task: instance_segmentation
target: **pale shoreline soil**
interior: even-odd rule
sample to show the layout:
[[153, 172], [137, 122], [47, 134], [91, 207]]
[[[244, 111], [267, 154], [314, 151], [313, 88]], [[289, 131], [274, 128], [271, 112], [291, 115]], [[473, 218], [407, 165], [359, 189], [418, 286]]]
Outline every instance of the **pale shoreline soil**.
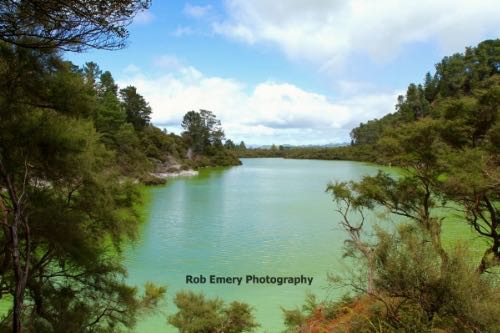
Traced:
[[164, 179], [169, 178], [184, 176], [196, 176], [198, 175], [198, 171], [190, 169], [188, 170], [183, 170], [172, 172], [155, 173], [151, 173], [151, 175], [155, 177]]
[[170, 156], [167, 156], [166, 161], [162, 163], [158, 163], [155, 171], [148, 174], [156, 180], [151, 182], [151, 184], [157, 184], [164, 183], [169, 178], [181, 177], [186, 176], [184, 177], [194, 176], [198, 175], [198, 171], [191, 169], [184, 170], [182, 165], [174, 158]]

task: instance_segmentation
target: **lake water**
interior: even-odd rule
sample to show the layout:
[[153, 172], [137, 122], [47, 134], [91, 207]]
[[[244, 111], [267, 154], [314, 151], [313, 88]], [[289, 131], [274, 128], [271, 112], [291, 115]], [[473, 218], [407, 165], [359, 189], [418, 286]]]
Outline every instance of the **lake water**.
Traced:
[[[338, 292], [328, 288], [327, 273], [340, 273], [345, 267], [341, 259], [343, 242], [345, 235], [337, 225], [338, 217], [334, 212], [331, 197], [324, 191], [328, 182], [354, 180], [377, 173], [377, 167], [363, 163], [343, 161], [293, 160], [273, 159], [242, 159], [243, 165], [231, 168], [204, 170], [196, 177], [171, 179], [166, 186], [151, 188], [151, 201], [148, 207], [148, 216], [137, 244], [126, 251], [126, 263], [129, 273], [129, 282], [140, 285], [150, 281], [168, 286], [167, 301], [165, 312], [143, 319], [137, 327], [136, 332], [178, 332], [175, 328], [167, 324], [166, 316], [177, 310], [171, 300], [177, 291], [187, 289], [202, 291], [209, 297], [219, 297], [227, 301], [237, 300], [248, 303], [254, 307], [257, 321], [261, 324], [259, 332], [280, 332], [283, 328], [281, 307], [293, 308], [302, 304], [308, 290], [322, 297], [336, 297]], [[313, 276], [312, 286], [298, 285], [187, 285], [184, 278], [188, 275], [244, 276], [250, 274], [261, 276]]]

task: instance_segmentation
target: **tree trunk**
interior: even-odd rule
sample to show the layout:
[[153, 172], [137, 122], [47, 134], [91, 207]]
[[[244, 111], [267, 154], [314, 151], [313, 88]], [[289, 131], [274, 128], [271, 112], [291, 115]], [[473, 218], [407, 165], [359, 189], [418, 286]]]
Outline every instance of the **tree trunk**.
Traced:
[[[29, 270], [30, 252], [31, 251], [29, 226], [26, 218], [23, 214], [23, 204], [26, 182], [28, 178], [28, 174], [27, 161], [25, 164], [26, 166], [23, 185], [19, 196], [16, 190], [15, 186], [10, 176], [1, 160], [0, 161], [0, 176], [4, 179], [11, 203], [13, 215], [12, 224], [7, 223], [10, 233], [10, 244], [15, 281], [13, 312], [13, 333], [22, 333], [22, 317], [24, 297]], [[24, 266], [21, 262], [20, 249], [20, 238], [19, 231], [23, 225], [25, 230], [24, 234], [25, 240], [25, 251]]]
[[500, 255], [498, 252], [499, 244], [498, 240], [496, 246], [497, 252], [494, 251], [495, 245], [495, 244], [491, 247], [486, 250], [476, 271], [480, 274], [484, 273], [485, 272], [490, 268], [495, 266], [500, 265]]
[[13, 263], [14, 267], [15, 279], [14, 306], [13, 313], [13, 333], [22, 333], [22, 312], [24, 293], [25, 285], [24, 280], [25, 282], [23, 271], [21, 267], [20, 258], [19, 246], [18, 229], [18, 220], [17, 215], [14, 219], [14, 223], [11, 227], [12, 251]]
[[[492, 243], [491, 247], [486, 250], [482, 257], [481, 262], [476, 271], [481, 274], [485, 272], [488, 269], [494, 266], [500, 265], [500, 236], [497, 231], [499, 227], [499, 221], [496, 208], [491, 202], [485, 194], [482, 198], [485, 204], [486, 208], [489, 213], [490, 217], [489, 221], [481, 214], [479, 208], [479, 214], [485, 223], [489, 228], [488, 233], [482, 234], [492, 239]], [[479, 226], [475, 229], [478, 230]]]

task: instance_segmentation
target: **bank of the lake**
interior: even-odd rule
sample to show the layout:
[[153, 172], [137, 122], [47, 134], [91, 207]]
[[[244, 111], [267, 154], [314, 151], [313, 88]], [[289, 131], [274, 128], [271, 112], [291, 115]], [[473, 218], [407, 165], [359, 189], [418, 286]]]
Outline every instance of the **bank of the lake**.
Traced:
[[[323, 297], [338, 297], [338, 292], [328, 289], [327, 273], [337, 273], [343, 271], [342, 250], [345, 234], [337, 225], [338, 218], [334, 213], [331, 198], [325, 191], [326, 184], [331, 181], [357, 180], [363, 176], [375, 174], [380, 167], [359, 162], [280, 159], [243, 159], [243, 165], [238, 167], [200, 170], [199, 176], [169, 179], [167, 185], [149, 188], [146, 219], [137, 244], [126, 251], [126, 263], [131, 283], [141, 285], [147, 281], [168, 285], [168, 302], [165, 313], [140, 321], [136, 332], [177, 332], [166, 323], [166, 315], [176, 311], [171, 301], [176, 292], [183, 289], [201, 290], [211, 297], [218, 296], [225, 300], [239, 300], [250, 304], [254, 307], [257, 320], [263, 326], [258, 331], [279, 332], [283, 329], [280, 306], [291, 308], [303, 303], [306, 292], [311, 291]], [[235, 285], [185, 284], [185, 277], [189, 275], [244, 276], [248, 274], [278, 276], [314, 276], [313, 285]]]

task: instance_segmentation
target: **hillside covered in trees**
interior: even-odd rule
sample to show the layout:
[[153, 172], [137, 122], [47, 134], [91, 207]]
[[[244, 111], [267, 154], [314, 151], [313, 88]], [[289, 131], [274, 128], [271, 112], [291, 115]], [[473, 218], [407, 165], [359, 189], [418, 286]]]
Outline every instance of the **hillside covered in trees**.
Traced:
[[[331, 284], [351, 290], [342, 301], [323, 301], [311, 296], [302, 309], [285, 310], [285, 321], [291, 332], [499, 332], [500, 326], [500, 154], [500, 126], [498, 122], [500, 103], [500, 40], [488, 40], [459, 54], [444, 58], [436, 67], [436, 74], [426, 74], [423, 85], [410, 84], [406, 94], [398, 98], [395, 113], [360, 125], [352, 131], [353, 146], [320, 150], [281, 150], [284, 157], [352, 159], [397, 165], [400, 171], [398, 176], [381, 171], [376, 176], [367, 176], [359, 181], [330, 183], [325, 190], [332, 195], [339, 224], [347, 234], [345, 254], [356, 268], [342, 276], [330, 276]], [[443, 240], [443, 230], [457, 227], [472, 234], [469, 238], [481, 238], [481, 248], [470, 248], [457, 240]], [[400, 219], [395, 231], [389, 221], [394, 218]], [[370, 213], [377, 213], [377, 222], [366, 219]]]
[[[152, 181], [153, 174], [159, 174], [163, 171], [172, 171], [209, 166], [223, 166], [240, 164], [236, 157], [224, 147], [224, 133], [220, 123], [212, 112], [204, 110], [199, 112], [191, 111], [187, 113], [182, 124], [185, 131], [180, 135], [173, 134], [154, 126], [150, 120], [152, 110], [146, 100], [140, 95], [135, 87], [130, 86], [119, 89], [110, 71], [102, 71], [97, 64], [90, 62], [79, 68], [61, 58], [56, 52], [50, 51], [39, 52], [17, 48], [2, 43], [1, 56], [5, 87], [4, 94], [14, 93], [4, 100], [6, 104], [11, 103], [4, 108], [5, 117], [2, 123], [2, 132], [6, 134], [13, 130], [20, 122], [27, 123], [27, 119], [8, 119], [13, 113], [10, 109], [27, 105], [37, 110], [26, 115], [31, 118], [38, 111], [46, 123], [31, 126], [43, 126], [48, 132], [51, 124], [45, 117], [63, 117], [59, 121], [78, 119], [84, 121], [95, 130], [95, 142], [101, 144], [110, 153], [109, 160], [113, 160], [116, 168], [124, 176], [148, 182]], [[26, 135], [33, 137], [30, 133], [35, 128], [25, 128]], [[17, 100], [22, 98], [24, 104], [18, 105]], [[2, 142], [6, 147], [10, 144], [6, 139]], [[74, 124], [77, 133], [78, 124]], [[10, 140], [18, 140], [17, 136]], [[22, 117], [20, 111], [17, 116]]]
[[342, 159], [368, 161], [384, 164], [388, 164], [393, 162], [385, 149], [381, 149], [402, 127], [411, 126], [421, 121], [433, 121], [444, 142], [454, 148], [488, 146], [493, 149], [500, 145], [499, 136], [498, 113], [500, 77], [500, 40], [486, 40], [477, 46], [467, 48], [464, 53], [459, 53], [446, 57], [436, 65], [434, 74], [427, 73], [422, 84], [410, 84], [405, 95], [398, 98], [395, 105], [396, 111], [381, 118], [362, 123], [351, 131], [351, 146], [324, 148], [307, 147], [303, 148], [289, 148], [280, 146], [269, 149], [249, 149], [237, 153], [242, 157], [276, 157], [335, 160]]

